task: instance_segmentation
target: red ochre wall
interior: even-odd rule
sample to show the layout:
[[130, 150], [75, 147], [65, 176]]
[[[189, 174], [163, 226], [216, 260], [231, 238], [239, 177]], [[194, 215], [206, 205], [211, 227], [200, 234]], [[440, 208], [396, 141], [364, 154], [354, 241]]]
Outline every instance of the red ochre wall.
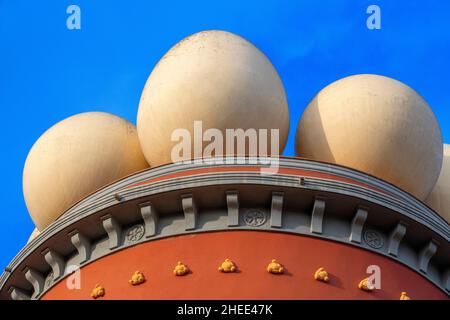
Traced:
[[[178, 236], [148, 242], [122, 250], [86, 265], [81, 270], [81, 290], [67, 290], [66, 280], [61, 281], [43, 296], [43, 300], [54, 299], [91, 299], [90, 294], [96, 284], [104, 286], [106, 294], [101, 299], [395, 299], [399, 299], [401, 292], [405, 290], [412, 299], [448, 299], [447, 295], [423, 277], [414, 271], [390, 259], [374, 253], [351, 246], [320, 239], [283, 233], [250, 231], [224, 231]], [[368, 276], [365, 271], [368, 265], [378, 265], [381, 269], [381, 289], [370, 293], [361, 291], [357, 286], [360, 280]], [[287, 272], [281, 275], [268, 274], [266, 267], [273, 257], [283, 264]], [[230, 258], [237, 265], [238, 273], [223, 273], [218, 271], [219, 264], [226, 258]], [[320, 267], [325, 267], [331, 276], [330, 283], [325, 283], [314, 280], [313, 273]], [[193, 271], [185, 276], [174, 276], [172, 272], [178, 260], [184, 263]], [[147, 281], [137, 286], [133, 286], [128, 282], [133, 272], [137, 270], [143, 272]]]

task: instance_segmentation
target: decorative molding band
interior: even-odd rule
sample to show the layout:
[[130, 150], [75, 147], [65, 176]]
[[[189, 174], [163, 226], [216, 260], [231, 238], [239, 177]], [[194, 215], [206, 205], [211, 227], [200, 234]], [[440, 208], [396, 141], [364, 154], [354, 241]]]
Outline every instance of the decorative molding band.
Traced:
[[[342, 167], [299, 159], [289, 159], [281, 158], [279, 166], [291, 169], [300, 169], [336, 175], [340, 174], [344, 177], [371, 184], [387, 192], [382, 198], [376, 192], [360, 186], [356, 187], [349, 184], [329, 180], [308, 178], [308, 187], [304, 186], [300, 188], [320, 189], [324, 191], [342, 193], [361, 198], [383, 205], [421, 223], [436, 232], [450, 242], [450, 225], [426, 206], [404, 192], [382, 181], [362, 173]], [[198, 167], [194, 165], [171, 164], [141, 172], [133, 176], [129, 177], [103, 189], [81, 201], [71, 208], [56, 221], [42, 232], [42, 236], [53, 234], [59, 231], [66, 225], [74, 222], [92, 213], [107, 207], [117, 204], [116, 200], [111, 200], [110, 195], [117, 190], [127, 188], [128, 185], [138, 183], [163, 174], [171, 174]], [[166, 186], [169, 182], [174, 186], [173, 191], [188, 183], [190, 177], [152, 183], [152, 193], [158, 192], [157, 188], [160, 184], [163, 191], [169, 191]], [[258, 183], [262, 180], [268, 180], [258, 174], [256, 180], [250, 182], [249, 173], [242, 173], [229, 178], [229, 183]], [[281, 176], [277, 175], [276, 185], [298, 187], [298, 178], [292, 179], [292, 183], [282, 183]], [[15, 265], [17, 260], [21, 259], [26, 254], [26, 250], [21, 250], [11, 262], [11, 265]], [[228, 174], [222, 173], [218, 175], [211, 174], [212, 182], [218, 176], [223, 178], [216, 182], [221, 183]], [[190, 180], [194, 180], [198, 186], [207, 178], [203, 175]], [[143, 188], [139, 187], [137, 194], [144, 194]], [[33, 247], [34, 242], [31, 242], [29, 247]], [[240, 176], [243, 180], [239, 181]], [[267, 181], [266, 183], [275, 183]]]
[[[243, 223], [238, 226], [233, 228], [229, 228], [226, 221], [217, 220], [218, 226], [211, 229], [204, 229], [200, 228], [195, 230], [183, 233], [179, 233], [179, 229], [176, 225], [171, 229], [169, 228], [163, 233], [158, 234], [153, 237], [148, 239], [144, 237], [137, 237], [137, 241], [132, 243], [123, 244], [119, 247], [112, 250], [109, 249], [109, 238], [103, 238], [99, 241], [90, 243], [88, 247], [95, 247], [96, 253], [92, 255], [96, 257], [87, 262], [92, 262], [114, 252], [135, 244], [144, 242], [182, 234], [189, 234], [201, 232], [231, 230], [250, 230], [269, 231], [274, 229], [268, 224], [264, 227], [264, 226], [249, 227]], [[295, 233], [301, 235], [312, 235], [324, 239], [332, 240], [336, 241], [338, 239], [333, 239], [328, 236], [323, 234], [305, 233], [293, 232], [289, 224], [282, 229], [278, 229], [279, 232]], [[46, 288], [37, 295], [33, 294], [32, 299], [37, 299], [41, 297], [43, 293], [44, 293], [59, 281], [53, 281], [50, 285], [49, 283]], [[166, 216], [162, 222], [166, 227], [166, 228], [170, 226], [170, 219], [176, 219], [176, 216]], [[73, 266], [77, 264], [77, 256], [68, 259], [65, 264]], [[356, 245], [365, 250], [369, 250], [383, 254], [383, 250], [377, 250], [366, 248], [361, 245]], [[135, 227], [140, 225], [138, 220], [136, 224], [131, 226], [125, 231], [134, 229]], [[433, 278], [426, 277], [434, 283], [439, 286], [439, 282], [433, 281]], [[287, 220], [292, 220], [293, 214], [291, 211]], [[442, 280], [442, 289], [446, 284], [444, 277]], [[80, 238], [80, 232], [75, 234]], [[387, 251], [384, 255], [388, 257]], [[202, 213], [207, 216], [207, 212]], [[83, 236], [82, 235], [83, 239], [88, 239]], [[224, 213], [228, 212], [226, 209]], [[342, 240], [340, 242], [346, 242]]]
[[[160, 238], [190, 233], [227, 230], [248, 230], [275, 231], [312, 236], [355, 246], [384, 255], [413, 269], [442, 289], [448, 291], [448, 279], [440, 270], [446, 270], [450, 267], [449, 258], [450, 225], [427, 207], [404, 192], [382, 181], [356, 171], [336, 166], [298, 159], [281, 159], [280, 166], [292, 170], [302, 170], [303, 185], [299, 185], [299, 175], [291, 174], [263, 175], [254, 171], [238, 171], [216, 172], [209, 170], [198, 175], [192, 174], [164, 179], [162, 176], [205, 168], [211, 169], [219, 166], [201, 164], [183, 165], [173, 164], [144, 171], [108, 186], [78, 203], [29, 243], [16, 255], [0, 278], [0, 298], [23, 298], [37, 286], [30, 298], [35, 299], [67, 275], [61, 274], [61, 270], [70, 265], [83, 265], [131, 245]], [[44, 270], [48, 264], [46, 278], [52, 271], [55, 281], [49, 281], [44, 289], [39, 288], [39, 276], [28, 275], [30, 286], [24, 285], [22, 270], [26, 266], [35, 270]], [[184, 216], [184, 225], [180, 223], [179, 209], [166, 212], [161, 208], [154, 206], [158, 197], [170, 197], [170, 201], [180, 201], [177, 206], [182, 208]], [[388, 245], [372, 246], [361, 243], [363, 229], [369, 227], [377, 232]], [[239, 219], [239, 211], [247, 209], [260, 212], [264, 217], [264, 222], [257, 225], [249, 225]], [[358, 209], [351, 222], [347, 213], [341, 215], [330, 210], [343, 199]], [[195, 197], [201, 205], [202, 196], [208, 197], [208, 192], [215, 193], [214, 198], [224, 197], [211, 211], [196, 207]], [[371, 220], [383, 221], [386, 229], [378, 230], [379, 225], [366, 225], [369, 207], [371, 212]], [[420, 251], [414, 246], [417, 240], [423, 241], [424, 236], [427, 240], [436, 239], [441, 246], [432, 241]], [[265, 195], [263, 200], [247, 192], [250, 187]], [[412, 230], [420, 230], [420, 236], [410, 232], [405, 236], [407, 226]], [[159, 178], [154, 183], [143, 183], [151, 178]], [[334, 180], [331, 175], [347, 179], [346, 181]], [[313, 174], [325, 173], [326, 179]], [[114, 194], [120, 194], [120, 202], [115, 198]], [[255, 198], [262, 202], [255, 206]], [[308, 206], [314, 201], [312, 212]], [[69, 238], [63, 239], [70, 229]], [[266, 197], [267, 193], [271, 198], [270, 204]], [[58, 240], [58, 248], [53, 246]], [[347, 182], [354, 178], [355, 183]], [[47, 248], [43, 255], [42, 248]], [[120, 224], [113, 216], [120, 220]]]
[[[225, 161], [229, 158], [226, 157], [217, 162], [211, 161], [188, 161], [161, 166], [156, 168], [152, 168], [121, 180], [111, 185], [106, 187], [76, 204], [65, 213], [60, 219], [67, 215], [77, 211], [88, 203], [93, 203], [101, 199], [106, 195], [111, 202], [110, 195], [129, 187], [130, 185], [139, 184], [152, 179], [167, 176], [197, 169], [207, 168], [212, 169], [224, 167], [223, 163], [227, 163], [226, 168], [241, 167], [255, 167], [254, 163], [267, 163], [271, 158], [259, 157], [261, 158], [249, 157], [232, 157], [232, 161]], [[284, 157], [280, 157], [279, 162], [279, 168], [307, 170], [313, 172], [317, 172], [353, 180], [357, 182], [369, 185], [387, 193], [389, 196], [397, 198], [418, 210], [427, 212], [427, 216], [432, 217], [432, 220], [441, 224], [446, 224], [445, 220], [425, 205], [404, 191], [386, 182], [364, 173], [351, 169], [337, 165], [304, 159]], [[298, 187], [298, 174], [295, 182]], [[118, 203], [113, 199], [114, 204]]]

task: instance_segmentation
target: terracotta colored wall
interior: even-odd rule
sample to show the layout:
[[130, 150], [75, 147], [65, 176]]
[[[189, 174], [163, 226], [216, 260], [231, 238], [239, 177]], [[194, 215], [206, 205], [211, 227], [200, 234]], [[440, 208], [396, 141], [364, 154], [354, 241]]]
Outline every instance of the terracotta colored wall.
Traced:
[[[385, 257], [357, 248], [325, 240], [282, 233], [246, 231], [227, 231], [180, 236], [153, 241], [123, 250], [98, 260], [81, 269], [81, 290], [67, 290], [65, 279], [44, 295], [43, 299], [91, 299], [90, 293], [96, 283], [102, 285], [106, 291], [105, 299], [398, 299], [402, 291], [406, 291], [412, 299], [448, 299], [445, 294], [422, 276], [408, 268]], [[380, 265], [382, 288], [371, 293], [363, 292], [356, 287], [359, 281], [367, 276], [365, 272], [368, 265]], [[280, 275], [269, 274], [266, 270], [266, 266], [274, 257], [287, 268], [287, 273]], [[225, 258], [231, 258], [236, 264], [240, 272], [228, 274], [218, 272], [218, 267]], [[331, 274], [331, 282], [327, 284], [313, 280], [315, 269], [324, 266]], [[188, 265], [193, 272], [183, 277], [175, 277], [171, 271], [179, 260]], [[143, 272], [148, 280], [139, 286], [131, 286], [128, 282], [132, 273], [137, 270]]]

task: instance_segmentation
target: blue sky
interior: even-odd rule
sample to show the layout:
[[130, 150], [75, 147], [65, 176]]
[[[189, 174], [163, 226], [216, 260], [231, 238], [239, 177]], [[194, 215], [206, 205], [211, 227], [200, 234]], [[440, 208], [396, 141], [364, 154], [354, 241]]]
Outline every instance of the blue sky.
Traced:
[[[302, 1], [157, 1], [43, 0], [36, 2], [21, 0], [0, 0], [0, 105], [2, 112], [1, 164], [3, 168], [2, 207], [0, 214], [0, 268], [5, 267], [23, 245], [34, 227], [25, 207], [22, 191], [22, 169], [28, 152], [35, 140], [53, 124], [73, 114], [88, 111], [106, 111], [122, 116], [135, 123], [139, 98], [147, 77], [158, 60], [171, 46], [189, 34], [208, 29], [222, 29], [244, 36], [264, 52], [276, 67], [285, 85], [291, 116], [291, 132], [285, 155], [293, 155], [295, 128], [303, 109], [319, 89], [340, 78], [356, 73], [375, 73], [395, 78], [413, 87], [428, 101], [441, 125], [444, 141], [450, 144], [450, 26], [450, 2], [443, 1], [318, 0]], [[373, 3], [381, 7], [382, 30], [370, 30], [366, 28], [366, 8]], [[81, 7], [81, 30], [68, 30], [66, 26], [66, 9], [71, 3]]]

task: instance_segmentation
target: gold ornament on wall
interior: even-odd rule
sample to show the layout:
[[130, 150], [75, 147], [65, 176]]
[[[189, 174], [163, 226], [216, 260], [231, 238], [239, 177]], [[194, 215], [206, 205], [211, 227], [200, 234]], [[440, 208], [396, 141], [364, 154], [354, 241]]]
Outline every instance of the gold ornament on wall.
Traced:
[[364, 291], [370, 292], [374, 290], [374, 287], [371, 282], [370, 284], [369, 278], [364, 278], [366, 279], [361, 280], [358, 285], [358, 288]]
[[101, 286], [99, 285], [97, 283], [91, 293], [91, 297], [95, 299], [100, 298], [98, 297], [103, 297], [105, 294], [105, 289]]
[[236, 271], [236, 267], [234, 263], [229, 259], [228, 258], [219, 266], [218, 270], [222, 272], [229, 273], [234, 272]]
[[400, 300], [411, 300], [411, 299], [407, 294], [406, 292], [401, 292]]
[[176, 266], [175, 267], [173, 271], [174, 275], [179, 276], [181, 276], [185, 275], [189, 272], [189, 268], [184, 264], [182, 262], [178, 261]]
[[284, 272], [284, 268], [281, 264], [276, 261], [276, 259], [272, 259], [272, 261], [268, 264], [267, 269], [268, 272], [274, 274], [283, 274]]
[[327, 271], [322, 267], [318, 268], [320, 269], [317, 269], [314, 275], [314, 279], [320, 281], [325, 282], [329, 282], [329, 276]]
[[145, 277], [143, 273], [139, 271], [135, 271], [132, 275], [130, 280], [129, 281], [130, 284], [134, 286], [136, 285], [143, 284], [141, 283], [145, 282]]

